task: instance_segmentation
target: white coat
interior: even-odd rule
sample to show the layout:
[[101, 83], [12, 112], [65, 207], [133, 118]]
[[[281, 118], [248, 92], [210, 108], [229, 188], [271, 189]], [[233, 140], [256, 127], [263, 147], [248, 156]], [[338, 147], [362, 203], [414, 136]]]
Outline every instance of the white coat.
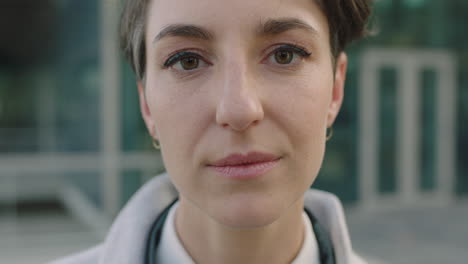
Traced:
[[[103, 243], [87, 250], [50, 263], [51, 264], [144, 264], [144, 259], [148, 233], [154, 221], [165, 207], [171, 203], [178, 195], [167, 174], [163, 174], [155, 177], [141, 188], [129, 201], [116, 218], [109, 231]], [[333, 246], [337, 264], [365, 264], [363, 260], [353, 252], [342, 206], [337, 197], [332, 194], [310, 188], [305, 194], [305, 207], [312, 212], [324, 229], [329, 233]]]

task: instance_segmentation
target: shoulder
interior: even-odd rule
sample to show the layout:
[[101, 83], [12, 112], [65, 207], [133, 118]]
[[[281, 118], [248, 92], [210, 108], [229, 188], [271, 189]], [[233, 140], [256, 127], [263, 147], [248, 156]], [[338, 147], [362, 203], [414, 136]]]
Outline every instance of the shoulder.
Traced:
[[147, 235], [153, 222], [165, 207], [173, 201], [177, 197], [177, 193], [167, 174], [163, 174], [155, 177], [139, 189], [127, 203], [114, 220], [102, 244], [89, 249], [58, 260], [48, 264], [77, 264], [118, 263], [140, 263], [144, 256]]
[[328, 212], [330, 208], [339, 211], [342, 207], [341, 203], [339, 199], [336, 195], [329, 192], [324, 191], [316, 189], [309, 189], [305, 194], [305, 202], [306, 206], [309, 206], [316, 207], [315, 209], [325, 210], [325, 208]]
[[315, 189], [310, 189], [305, 193], [304, 200], [304, 204], [306, 208], [313, 212], [319, 221], [329, 232], [338, 231], [343, 235], [347, 236], [348, 233], [343, 207], [340, 201], [337, 196], [331, 193]]
[[337, 259], [337, 263], [356, 264], [364, 264], [368, 263], [365, 261], [354, 252], [349, 234], [345, 216], [342, 204], [336, 195], [331, 193], [314, 189], [310, 189], [305, 194], [304, 199], [305, 207], [314, 213], [314, 215], [318, 220], [322, 227], [323, 226], [330, 236], [335, 250], [335, 254]]
[[102, 245], [99, 245], [81, 252], [76, 253], [72, 255], [59, 259], [49, 263], [50, 264], [97, 264], [98, 262], [99, 257]]

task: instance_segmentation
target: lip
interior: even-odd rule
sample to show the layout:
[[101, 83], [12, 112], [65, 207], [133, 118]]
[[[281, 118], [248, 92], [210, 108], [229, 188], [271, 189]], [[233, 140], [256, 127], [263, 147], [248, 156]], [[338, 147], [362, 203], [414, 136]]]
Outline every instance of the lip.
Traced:
[[216, 161], [209, 164], [208, 163], [208, 167], [214, 170], [223, 176], [228, 178], [235, 179], [250, 179], [258, 177], [264, 174], [274, 168], [277, 164], [280, 161], [281, 157], [273, 154], [258, 152], [250, 152], [245, 155], [236, 153], [229, 155], [226, 157]]

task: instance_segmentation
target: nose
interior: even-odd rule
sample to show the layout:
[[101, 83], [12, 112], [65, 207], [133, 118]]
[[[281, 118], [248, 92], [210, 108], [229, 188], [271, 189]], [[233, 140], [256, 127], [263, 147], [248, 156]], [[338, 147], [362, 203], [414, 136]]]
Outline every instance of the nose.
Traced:
[[256, 124], [264, 118], [264, 113], [261, 100], [258, 95], [258, 89], [255, 89], [254, 79], [249, 77], [247, 70], [239, 63], [231, 63], [224, 71], [222, 84], [223, 92], [216, 109], [216, 122], [224, 128], [228, 128], [237, 131], [243, 131]]

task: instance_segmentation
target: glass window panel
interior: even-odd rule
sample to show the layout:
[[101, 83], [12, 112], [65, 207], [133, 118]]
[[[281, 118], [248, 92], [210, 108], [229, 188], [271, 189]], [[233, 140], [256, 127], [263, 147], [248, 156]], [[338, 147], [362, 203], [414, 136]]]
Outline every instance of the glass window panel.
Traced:
[[378, 183], [379, 191], [383, 193], [391, 193], [396, 191], [396, 176], [397, 170], [396, 161], [397, 141], [396, 137], [397, 133], [397, 117], [398, 113], [397, 88], [397, 76], [396, 69], [392, 67], [385, 67], [380, 70], [380, 99], [379, 103], [380, 109], [379, 115], [380, 137], [379, 141], [380, 151]]
[[142, 170], [133, 169], [135, 170], [126, 170], [121, 173], [121, 192], [122, 204], [125, 204], [139, 188], [144, 182], [144, 177], [141, 171]]
[[425, 191], [432, 190], [435, 188], [436, 162], [436, 148], [437, 144], [436, 125], [437, 103], [436, 99], [437, 85], [437, 77], [434, 70], [426, 69], [421, 74], [422, 79], [421, 96], [421, 117], [422, 121], [421, 136], [421, 170], [420, 187]]

